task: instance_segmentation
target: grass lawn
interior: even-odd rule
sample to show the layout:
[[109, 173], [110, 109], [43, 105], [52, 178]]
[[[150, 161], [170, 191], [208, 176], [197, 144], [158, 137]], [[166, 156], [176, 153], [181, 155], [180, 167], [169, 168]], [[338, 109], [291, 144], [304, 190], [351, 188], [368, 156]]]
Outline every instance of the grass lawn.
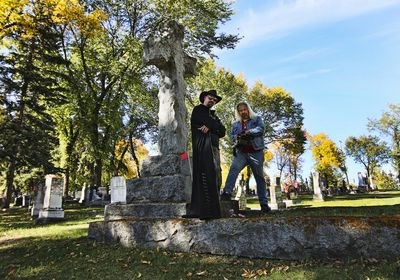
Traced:
[[[284, 261], [264, 259], [257, 259], [169, 252], [164, 250], [142, 250], [100, 243], [86, 239], [88, 225], [90, 221], [102, 220], [103, 208], [87, 208], [74, 204], [66, 204], [65, 209], [65, 220], [51, 225], [34, 225], [26, 208], [11, 208], [0, 212], [0, 279], [153, 279], [283, 279], [400, 279], [400, 259], [350, 259], [310, 261]], [[296, 207], [274, 214], [279, 216], [306, 215], [353, 215], [357, 216], [378, 215], [400, 215], [400, 192], [384, 192], [331, 198], [325, 202], [314, 203], [311, 196], [300, 196], [301, 202]], [[249, 200], [249, 204], [256, 208], [257, 204]]]

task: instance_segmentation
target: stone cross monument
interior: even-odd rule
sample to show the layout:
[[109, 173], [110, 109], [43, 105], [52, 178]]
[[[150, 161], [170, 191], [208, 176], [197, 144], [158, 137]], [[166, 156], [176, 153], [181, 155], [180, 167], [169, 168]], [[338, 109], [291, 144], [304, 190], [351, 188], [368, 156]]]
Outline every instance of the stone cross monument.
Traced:
[[187, 110], [184, 103], [186, 88], [185, 75], [195, 74], [196, 59], [190, 57], [185, 54], [182, 45], [184, 34], [184, 30], [182, 26], [171, 20], [163, 28], [145, 41], [144, 46], [144, 56], [143, 60], [146, 65], [154, 65], [159, 69], [161, 78], [158, 96], [159, 100], [159, 137], [158, 146], [160, 154], [146, 158], [141, 165], [141, 178], [127, 181], [126, 205], [110, 204], [105, 208], [105, 219], [110, 220], [128, 217], [163, 218], [174, 217], [179, 217], [186, 214], [186, 203], [190, 201], [191, 189], [191, 181], [189, 160], [186, 153], [187, 143]]
[[148, 65], [154, 65], [159, 69], [161, 76], [160, 86], [158, 95], [159, 99], [159, 111], [158, 115], [159, 119], [159, 139], [158, 144], [161, 155], [174, 154], [180, 154], [185, 152], [187, 141], [187, 129], [186, 124], [187, 112], [184, 100], [186, 89], [186, 84], [184, 80], [184, 76], [190, 74], [195, 74], [196, 59], [190, 57], [184, 53], [182, 46], [184, 31], [183, 27], [174, 21], [170, 21], [160, 32], [157, 36], [148, 38], [144, 45], [144, 63]]

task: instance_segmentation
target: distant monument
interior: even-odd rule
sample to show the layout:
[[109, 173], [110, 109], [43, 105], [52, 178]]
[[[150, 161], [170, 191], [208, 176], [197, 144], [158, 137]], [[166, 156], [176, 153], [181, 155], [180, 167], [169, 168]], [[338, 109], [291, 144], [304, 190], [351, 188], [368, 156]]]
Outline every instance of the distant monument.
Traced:
[[281, 182], [280, 177], [276, 175], [276, 176], [273, 177], [273, 180], [271, 180], [270, 193], [270, 198], [271, 200], [270, 205], [269, 205], [272, 210], [277, 210], [286, 208], [286, 204], [283, 202], [281, 186]]
[[33, 206], [31, 210], [31, 215], [33, 218], [37, 218], [39, 215], [40, 210], [42, 210], [43, 206], [45, 189], [45, 185], [43, 183], [39, 183], [37, 187], [37, 191], [35, 196], [35, 200], [33, 204]]
[[62, 176], [52, 175], [54, 174], [47, 174], [45, 180], [45, 191], [43, 203], [43, 208], [39, 212], [37, 222], [44, 223], [53, 221], [58, 220], [64, 220], [64, 211], [62, 207], [62, 203], [63, 189], [64, 181]]
[[320, 175], [318, 171], [314, 171], [312, 174], [313, 178], [313, 192], [314, 192], [313, 196], [313, 200], [315, 200], [324, 201], [325, 199], [323, 194], [321, 190], [320, 183]]

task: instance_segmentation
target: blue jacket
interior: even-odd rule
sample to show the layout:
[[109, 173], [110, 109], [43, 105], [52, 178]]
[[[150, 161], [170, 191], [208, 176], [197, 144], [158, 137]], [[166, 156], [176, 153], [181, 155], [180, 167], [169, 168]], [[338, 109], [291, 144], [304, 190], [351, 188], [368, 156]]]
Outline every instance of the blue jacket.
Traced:
[[[251, 143], [253, 147], [256, 151], [264, 149], [265, 146], [263, 137], [265, 126], [261, 117], [257, 115], [257, 117], [249, 120], [247, 126], [247, 127], [249, 131], [249, 135], [253, 136], [251, 140]], [[235, 121], [232, 126], [232, 129], [230, 133], [230, 139], [234, 142], [235, 142], [236, 136], [242, 134], [242, 126], [240, 121]]]

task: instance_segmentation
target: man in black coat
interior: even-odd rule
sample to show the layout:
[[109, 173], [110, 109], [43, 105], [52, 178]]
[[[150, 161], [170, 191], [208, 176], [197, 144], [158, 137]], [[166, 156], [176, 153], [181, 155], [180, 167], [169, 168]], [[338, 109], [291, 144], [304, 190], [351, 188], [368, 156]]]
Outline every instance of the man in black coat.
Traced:
[[191, 119], [192, 144], [193, 152], [193, 171], [192, 194], [190, 208], [190, 213], [183, 217], [206, 219], [220, 218], [221, 214], [219, 200], [219, 194], [221, 183], [221, 173], [219, 149], [219, 139], [225, 135], [226, 130], [224, 126], [211, 108], [222, 99], [214, 89], [209, 91], [203, 91], [200, 95], [199, 99], [202, 104], [195, 106], [192, 112]]

